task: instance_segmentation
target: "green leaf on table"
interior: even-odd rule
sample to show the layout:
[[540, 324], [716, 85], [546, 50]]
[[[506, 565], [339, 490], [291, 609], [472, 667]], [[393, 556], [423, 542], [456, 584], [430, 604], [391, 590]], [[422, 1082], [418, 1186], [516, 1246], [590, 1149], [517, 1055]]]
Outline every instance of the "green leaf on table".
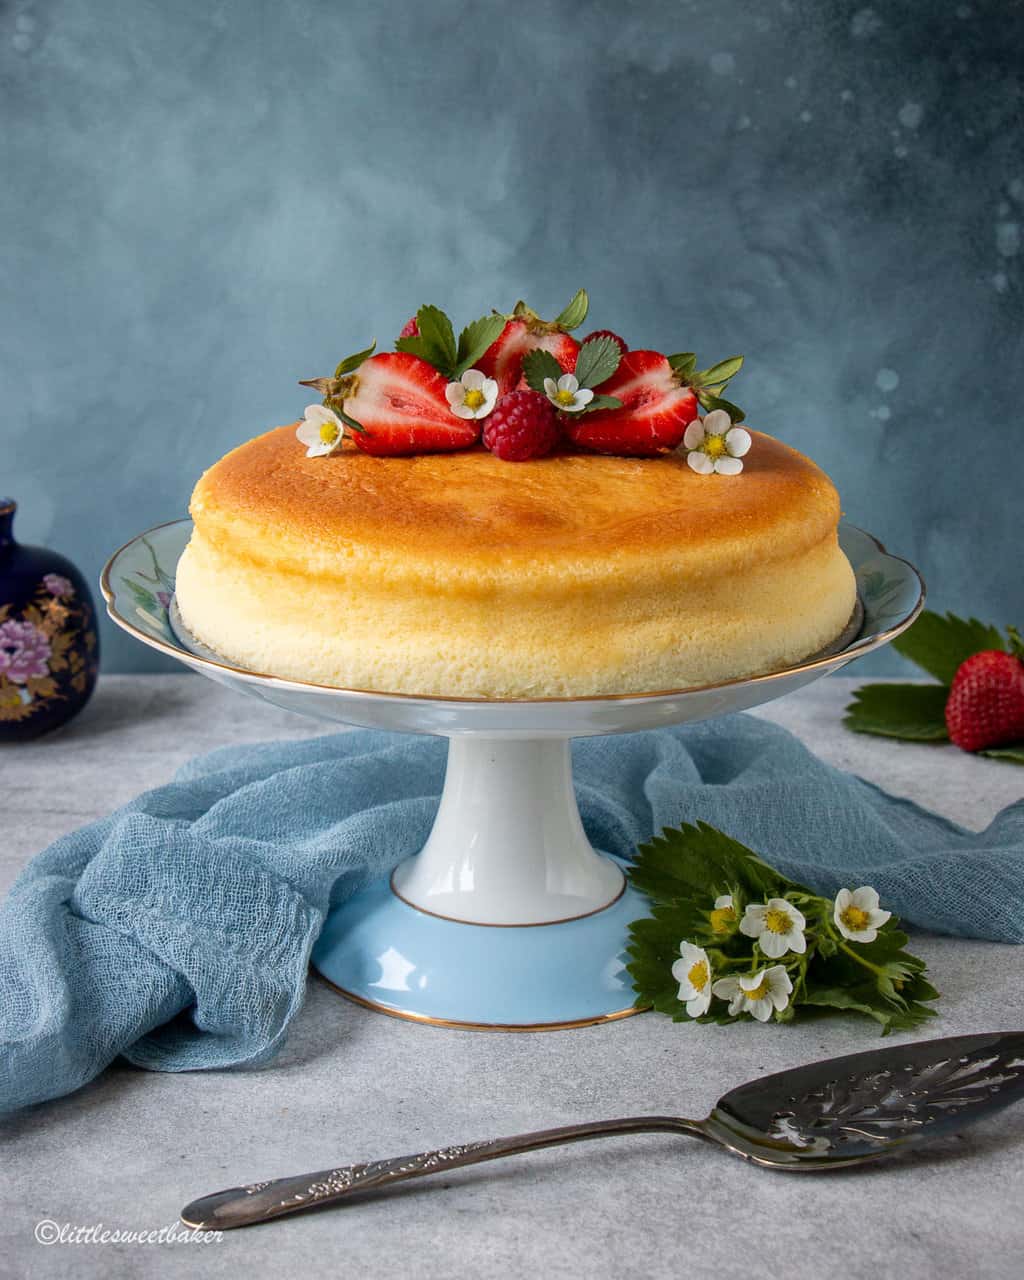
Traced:
[[505, 325], [505, 319], [502, 315], [492, 314], [480, 318], [465, 327], [459, 336], [455, 374], [459, 377], [477, 361], [500, 335]]
[[589, 308], [589, 299], [585, 289], [579, 289], [570, 302], [554, 320], [554, 325], [565, 331], [571, 331], [580, 326], [586, 318]]
[[914, 999], [895, 1004], [884, 996], [872, 982], [866, 981], [854, 986], [838, 986], [808, 981], [799, 1004], [804, 1005], [865, 1013], [881, 1024], [884, 1035], [896, 1030], [911, 1030], [936, 1015], [936, 1011]]
[[527, 353], [523, 360], [522, 369], [528, 385], [533, 390], [545, 395], [544, 379], [549, 378], [557, 381], [565, 372], [552, 353], [542, 348], [536, 348]]
[[842, 942], [838, 950], [829, 957], [819, 957], [810, 967], [800, 1004], [854, 1010], [868, 1014], [882, 1025], [883, 1033], [914, 1028], [936, 1014], [922, 1002], [936, 1000], [939, 994], [924, 976], [925, 962], [903, 950], [908, 938], [892, 920], [881, 929], [874, 943]]
[[894, 649], [944, 684], [949, 686], [960, 664], [973, 654], [986, 650], [1006, 648], [1005, 638], [996, 627], [988, 626], [973, 618], [964, 620], [950, 613], [943, 615], [926, 610], [908, 630], [892, 642]]
[[747, 847], [706, 823], [699, 821], [696, 825], [686, 824], [678, 829], [667, 829], [638, 848], [638, 855], [628, 872], [632, 885], [658, 903], [680, 903], [694, 898], [711, 901], [718, 895], [737, 888], [756, 899], [780, 894], [795, 886]]
[[649, 1007], [669, 1016], [676, 1022], [693, 1021], [725, 1023], [732, 1020], [727, 1013], [727, 1005], [721, 1002], [712, 1005], [708, 1012], [697, 1019], [691, 1019], [678, 997], [679, 984], [672, 975], [672, 966], [680, 955], [679, 942], [685, 938], [691, 938], [702, 929], [706, 930], [707, 922], [702, 913], [686, 905], [678, 904], [654, 906], [651, 917], [634, 921], [629, 927], [630, 941], [626, 948], [629, 959], [627, 967], [637, 993], [635, 1007]]
[[[752, 975], [778, 963], [789, 973], [793, 993], [785, 1008], [772, 1014], [774, 1022], [787, 1022], [800, 1015], [802, 1006], [813, 1006], [816, 1012], [847, 1010], [867, 1014], [881, 1024], [883, 1031], [914, 1028], [934, 1014], [925, 1004], [939, 995], [926, 979], [926, 963], [904, 950], [908, 939], [892, 916], [868, 944], [847, 939], [834, 921], [835, 902], [789, 880], [746, 846], [705, 823], [671, 829], [640, 847], [628, 879], [651, 900], [650, 915], [630, 924], [627, 969], [633, 979], [637, 1007], [650, 1006], [678, 1021], [728, 1023], [751, 1017], [749, 1011], [730, 1012], [730, 995], [713, 994], [706, 1011], [691, 1019], [673, 969], [682, 954], [704, 971], [697, 988], [723, 977]], [[749, 906], [782, 896], [804, 915], [805, 950], [771, 960], [759, 942], [739, 927]], [[731, 902], [713, 906], [720, 894], [730, 894]]]
[[1001, 747], [989, 748], [977, 753], [994, 759], [1001, 760], [1020, 765], [1024, 765], [1024, 743]]
[[599, 337], [587, 341], [582, 344], [577, 355], [575, 367], [575, 375], [581, 387], [594, 388], [612, 376], [618, 367], [621, 359], [621, 351], [617, 343], [607, 337]]
[[853, 701], [847, 706], [844, 722], [849, 728], [857, 732], [924, 742], [937, 742], [949, 740], [944, 715], [948, 691], [944, 686], [921, 684], [870, 684], [856, 690]]

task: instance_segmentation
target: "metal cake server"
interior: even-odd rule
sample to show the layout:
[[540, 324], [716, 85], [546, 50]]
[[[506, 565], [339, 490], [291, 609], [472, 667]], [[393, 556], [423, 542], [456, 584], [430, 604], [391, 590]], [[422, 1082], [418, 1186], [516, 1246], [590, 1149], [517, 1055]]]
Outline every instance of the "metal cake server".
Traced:
[[195, 1200], [183, 1209], [180, 1217], [187, 1226], [209, 1230], [232, 1229], [339, 1202], [357, 1193], [385, 1190], [407, 1180], [556, 1145], [635, 1133], [685, 1133], [719, 1144], [728, 1151], [767, 1168], [791, 1171], [817, 1171], [859, 1164], [960, 1129], [1024, 1097], [1024, 1031], [936, 1039], [821, 1061], [748, 1082], [723, 1096], [706, 1119], [694, 1121], [680, 1117], [648, 1116], [600, 1121], [543, 1130], [500, 1139], [451, 1146], [404, 1157], [353, 1165], [227, 1189]]

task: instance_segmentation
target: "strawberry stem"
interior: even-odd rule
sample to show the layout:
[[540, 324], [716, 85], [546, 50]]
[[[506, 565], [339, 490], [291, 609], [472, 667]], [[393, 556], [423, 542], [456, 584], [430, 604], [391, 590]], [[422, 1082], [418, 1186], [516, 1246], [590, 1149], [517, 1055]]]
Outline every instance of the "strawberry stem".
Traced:
[[1006, 629], [1009, 642], [1009, 652], [1024, 662], [1024, 642], [1018, 630], [1015, 626], [1009, 625]]

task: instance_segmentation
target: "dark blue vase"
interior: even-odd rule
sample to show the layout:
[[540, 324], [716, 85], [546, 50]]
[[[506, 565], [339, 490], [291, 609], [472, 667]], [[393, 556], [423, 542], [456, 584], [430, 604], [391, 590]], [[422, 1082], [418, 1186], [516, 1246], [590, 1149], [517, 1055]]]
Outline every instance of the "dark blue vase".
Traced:
[[93, 599], [82, 575], [70, 561], [51, 550], [18, 545], [12, 531], [16, 503], [0, 497], [0, 744], [22, 742], [60, 726], [80, 711], [92, 694], [98, 671], [99, 648]]

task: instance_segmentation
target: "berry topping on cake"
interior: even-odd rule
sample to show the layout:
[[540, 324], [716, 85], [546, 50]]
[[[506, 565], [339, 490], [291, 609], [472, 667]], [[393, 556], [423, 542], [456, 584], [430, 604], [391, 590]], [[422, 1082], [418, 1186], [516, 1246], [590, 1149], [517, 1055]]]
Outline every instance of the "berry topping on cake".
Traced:
[[352, 440], [362, 451], [376, 455], [402, 455], [460, 449], [473, 445], [479, 438], [479, 426], [475, 420], [454, 416], [446, 396], [447, 382], [443, 375], [419, 357], [402, 352], [378, 354], [362, 363], [344, 402], [344, 413], [362, 426], [362, 433], [353, 433]]
[[[472, 447], [480, 438], [478, 424], [499, 411], [498, 422], [508, 417], [514, 426], [493, 430], [496, 456], [520, 459], [549, 453], [560, 430], [577, 446], [613, 455], [656, 456], [678, 449], [691, 422], [698, 421], [686, 442], [691, 469], [702, 474], [738, 474], [752, 437], [733, 426], [743, 420], [744, 412], [721, 395], [744, 361], [737, 355], [698, 371], [693, 352], [666, 356], [652, 350], [633, 350], [612, 330], [593, 331], [581, 344], [570, 334], [586, 320], [590, 300], [581, 288], [553, 321], [546, 321], [520, 300], [509, 314], [494, 311], [466, 325], [458, 335], [449, 317], [438, 306], [422, 305], [403, 327], [393, 355], [374, 355], [375, 344], [341, 361], [332, 376], [303, 381], [323, 395], [323, 408], [336, 416], [313, 425], [309, 413], [299, 435], [312, 456], [328, 456], [350, 438], [361, 451], [377, 454], [405, 454]], [[535, 398], [508, 400], [513, 392], [530, 392], [548, 404], [542, 413]], [[708, 416], [698, 420], [698, 404]]]
[[618, 398], [622, 407], [592, 411], [573, 419], [564, 427], [568, 436], [575, 444], [606, 453], [639, 456], [653, 456], [679, 447], [689, 423], [698, 416], [698, 404], [695, 392], [682, 382], [664, 355], [650, 350], [633, 350], [623, 355], [615, 373], [601, 385], [601, 394]]
[[985, 650], [966, 659], [955, 672], [945, 709], [945, 719], [950, 740], [965, 751], [977, 751], [1024, 741], [1024, 649], [1017, 632], [1009, 627], [1012, 652]]
[[554, 449], [561, 436], [555, 409], [547, 397], [531, 389], [512, 391], [500, 398], [494, 410], [486, 420], [483, 429], [483, 441], [487, 448], [498, 457], [507, 461], [522, 461], [547, 455]]
[[582, 340], [584, 343], [599, 338], [608, 338], [617, 345], [621, 354], [624, 355], [629, 349], [627, 343], [617, 334], [610, 330], [605, 329], [603, 330], [595, 331]]
[[562, 372], [572, 372], [580, 345], [569, 333], [585, 320], [589, 304], [585, 291], [580, 290], [566, 308], [551, 322], [544, 321], [522, 301], [518, 302], [510, 315], [506, 317], [501, 333], [477, 362], [477, 368], [498, 382], [500, 396], [515, 388], [523, 389], [528, 385], [523, 378], [523, 360], [530, 351], [538, 349], [548, 351], [558, 363]]

